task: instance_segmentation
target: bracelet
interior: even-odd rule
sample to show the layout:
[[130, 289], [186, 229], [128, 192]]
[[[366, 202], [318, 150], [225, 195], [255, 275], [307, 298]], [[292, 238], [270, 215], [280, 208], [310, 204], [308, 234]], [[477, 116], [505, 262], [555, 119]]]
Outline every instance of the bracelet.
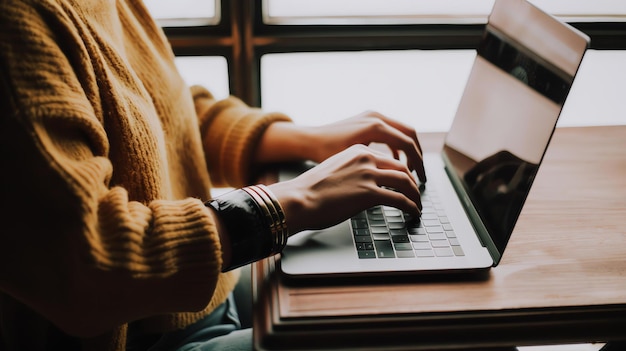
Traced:
[[287, 242], [288, 234], [284, 212], [280, 204], [270, 190], [265, 185], [257, 185], [244, 188], [245, 191], [256, 193], [261, 200], [261, 207], [269, 209], [270, 215], [269, 219], [273, 222], [270, 223], [270, 231], [275, 239], [273, 252], [276, 253], [281, 252]]
[[204, 203], [216, 210], [228, 232], [231, 245], [231, 262], [229, 267], [222, 267], [222, 271], [227, 271], [281, 252], [287, 242], [288, 234], [284, 212], [276, 198], [268, 188], [262, 185], [247, 187], [229, 192]]

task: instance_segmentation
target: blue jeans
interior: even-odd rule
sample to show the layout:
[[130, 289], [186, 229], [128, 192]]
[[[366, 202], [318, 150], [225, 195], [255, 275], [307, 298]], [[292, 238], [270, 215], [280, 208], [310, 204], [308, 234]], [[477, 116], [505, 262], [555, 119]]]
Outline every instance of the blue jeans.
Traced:
[[133, 325], [129, 325], [127, 351], [170, 351], [174, 350], [185, 351], [208, 351], [212, 350], [227, 351], [253, 351], [252, 330], [252, 304], [251, 265], [241, 267], [241, 276], [236, 288], [229, 296], [226, 302], [221, 305], [209, 315], [184, 329], [164, 334], [143, 335], [134, 330]]
[[142, 336], [134, 335], [131, 327], [129, 331], [129, 340], [127, 344], [127, 350], [170, 351], [211, 351], [215, 350], [224, 351], [252, 351], [252, 328], [242, 329], [233, 295], [232, 293], [226, 301], [207, 316], [184, 329], [158, 335], [148, 336]]
[[164, 334], [149, 350], [152, 351], [169, 351], [173, 350], [182, 351], [209, 351], [213, 350], [226, 351], [252, 351], [252, 329], [241, 329], [237, 308], [232, 293], [225, 302], [209, 315], [184, 329], [177, 331]]

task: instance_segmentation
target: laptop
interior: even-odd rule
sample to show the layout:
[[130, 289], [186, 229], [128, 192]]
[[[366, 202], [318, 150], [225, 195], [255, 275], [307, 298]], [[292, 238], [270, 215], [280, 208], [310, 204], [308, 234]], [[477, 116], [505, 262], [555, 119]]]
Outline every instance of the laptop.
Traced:
[[[285, 276], [293, 278], [367, 276], [378, 275], [484, 271], [496, 266], [501, 259], [551, 138], [559, 116], [589, 42], [587, 36], [524, 0], [496, 0], [490, 15], [453, 122], [440, 152], [423, 155], [428, 181], [422, 188], [422, 218], [411, 218], [398, 209], [385, 206], [373, 207], [331, 228], [303, 232], [290, 237], [278, 263], [279, 268]], [[299, 171], [285, 169], [279, 174], [281, 180], [295, 177]]]

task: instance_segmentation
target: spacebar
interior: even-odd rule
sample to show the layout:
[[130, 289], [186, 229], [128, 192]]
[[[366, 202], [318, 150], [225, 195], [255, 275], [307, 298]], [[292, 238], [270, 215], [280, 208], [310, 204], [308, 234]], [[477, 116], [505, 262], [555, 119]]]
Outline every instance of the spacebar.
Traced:
[[375, 240], [374, 242], [378, 258], [395, 258], [395, 256], [391, 241], [389, 240]]

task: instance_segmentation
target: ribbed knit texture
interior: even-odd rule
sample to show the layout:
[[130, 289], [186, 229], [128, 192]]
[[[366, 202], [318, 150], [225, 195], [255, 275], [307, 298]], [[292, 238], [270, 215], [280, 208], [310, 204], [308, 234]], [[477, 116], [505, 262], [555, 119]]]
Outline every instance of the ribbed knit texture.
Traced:
[[[207, 162], [212, 172], [212, 179], [215, 184], [221, 186], [241, 187], [250, 183], [256, 174], [250, 169], [254, 148], [258, 143], [262, 133], [268, 125], [276, 121], [289, 121], [288, 117], [280, 113], [264, 114], [260, 109], [251, 109], [238, 99], [233, 97], [214, 103], [212, 97], [205, 92], [197, 88], [193, 91], [196, 97], [196, 109], [202, 111], [200, 128], [202, 132], [214, 129], [218, 126], [228, 126], [220, 129], [221, 133], [213, 135], [209, 138], [205, 138], [203, 142]], [[241, 117], [236, 121], [231, 120], [232, 114]], [[212, 109], [202, 108], [202, 103], [209, 105]], [[212, 150], [224, 150], [220, 153], [209, 152]], [[251, 134], [257, 137], [250, 138]], [[232, 175], [240, 175], [233, 178]]]
[[[280, 114], [264, 114], [234, 98], [216, 102], [209, 92], [200, 87], [188, 89], [176, 71], [171, 49], [159, 27], [151, 20], [140, 1], [66, 0], [8, 0], [0, 3], [0, 242], [0, 348], [37, 350], [54, 345], [68, 351], [78, 344], [84, 349], [124, 349], [128, 321], [137, 320], [143, 330], [162, 331], [185, 327], [208, 313], [225, 300], [238, 280], [238, 273], [221, 274], [221, 248], [215, 226], [203, 201], [210, 199], [211, 184], [240, 186], [252, 181], [255, 171], [252, 161], [256, 145], [269, 124], [290, 119]], [[59, 337], [58, 329], [83, 339]]]

